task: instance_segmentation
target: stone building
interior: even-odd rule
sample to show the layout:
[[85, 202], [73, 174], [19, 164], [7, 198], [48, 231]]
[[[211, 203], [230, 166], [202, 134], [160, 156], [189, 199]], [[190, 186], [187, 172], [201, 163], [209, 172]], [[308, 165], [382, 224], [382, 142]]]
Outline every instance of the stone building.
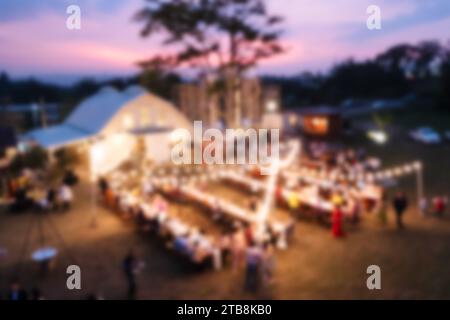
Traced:
[[[263, 117], [266, 114], [280, 111], [281, 101], [281, 96], [279, 87], [275, 86], [264, 86], [258, 78], [244, 78], [235, 84], [230, 76], [224, 82], [220, 90], [215, 90], [208, 86], [206, 81], [202, 81], [198, 83], [188, 83], [180, 85], [176, 91], [176, 104], [180, 107], [182, 112], [192, 121], [197, 120], [203, 121], [207, 126], [220, 128], [223, 127], [256, 127], [260, 125]], [[233, 85], [239, 86], [240, 90], [232, 90]]]

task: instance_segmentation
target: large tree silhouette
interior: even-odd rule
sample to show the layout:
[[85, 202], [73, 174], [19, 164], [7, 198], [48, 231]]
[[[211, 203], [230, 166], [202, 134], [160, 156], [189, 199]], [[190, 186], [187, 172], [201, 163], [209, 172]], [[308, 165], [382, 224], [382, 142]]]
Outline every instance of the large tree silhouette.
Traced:
[[[163, 35], [163, 44], [172, 47], [170, 53], [154, 55], [149, 60], [139, 63], [144, 68], [151, 68], [164, 66], [169, 68], [188, 67], [197, 71], [199, 75], [203, 75], [217, 82], [223, 80], [226, 76], [233, 79], [234, 87], [238, 90], [240, 80], [244, 72], [262, 60], [284, 52], [279, 42], [281, 17], [268, 13], [264, 0], [146, 0], [146, 6], [135, 15], [135, 19], [144, 25], [141, 31], [142, 37], [159, 36]], [[214, 87], [218, 87], [216, 82]]]

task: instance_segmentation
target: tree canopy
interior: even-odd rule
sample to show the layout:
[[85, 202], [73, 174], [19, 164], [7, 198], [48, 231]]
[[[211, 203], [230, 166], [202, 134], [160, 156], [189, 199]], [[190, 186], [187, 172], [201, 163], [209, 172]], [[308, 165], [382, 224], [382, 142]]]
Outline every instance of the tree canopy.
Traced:
[[261, 60], [283, 52], [283, 48], [278, 41], [281, 31], [278, 27], [283, 18], [268, 13], [264, 0], [146, 0], [147, 5], [135, 15], [135, 19], [144, 25], [140, 33], [144, 37], [164, 34], [163, 44], [172, 46], [174, 50], [170, 53], [155, 56], [139, 64], [145, 68], [150, 68], [156, 65], [163, 65], [171, 68], [186, 66], [196, 69], [202, 73], [219, 73], [226, 69], [232, 68], [240, 73], [254, 66]]

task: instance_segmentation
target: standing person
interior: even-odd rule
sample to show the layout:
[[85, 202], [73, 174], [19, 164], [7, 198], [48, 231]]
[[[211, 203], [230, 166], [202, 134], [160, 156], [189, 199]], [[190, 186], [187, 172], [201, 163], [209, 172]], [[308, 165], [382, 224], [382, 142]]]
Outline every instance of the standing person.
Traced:
[[67, 184], [64, 184], [60, 187], [59, 196], [62, 203], [62, 208], [64, 211], [70, 209], [73, 199], [73, 193], [71, 189]]
[[135, 275], [137, 268], [137, 259], [132, 249], [130, 249], [130, 250], [123, 260], [123, 270], [125, 274], [128, 284], [128, 298], [131, 299], [135, 299], [136, 295], [137, 288], [136, 284]]
[[332, 233], [335, 238], [339, 238], [344, 236], [342, 225], [343, 215], [341, 208], [337, 205], [334, 209], [332, 213]]
[[403, 214], [406, 210], [408, 206], [408, 201], [406, 196], [404, 192], [398, 192], [394, 198], [393, 202], [393, 206], [396, 214], [397, 228], [399, 229], [403, 229], [404, 227], [402, 219]]
[[436, 216], [440, 218], [442, 218], [444, 214], [445, 210], [445, 205], [444, 198], [440, 196], [436, 196], [434, 200], [434, 211]]
[[244, 286], [245, 290], [254, 292], [258, 289], [261, 260], [261, 252], [258, 246], [253, 243], [247, 248], [246, 255], [246, 265], [245, 282]]

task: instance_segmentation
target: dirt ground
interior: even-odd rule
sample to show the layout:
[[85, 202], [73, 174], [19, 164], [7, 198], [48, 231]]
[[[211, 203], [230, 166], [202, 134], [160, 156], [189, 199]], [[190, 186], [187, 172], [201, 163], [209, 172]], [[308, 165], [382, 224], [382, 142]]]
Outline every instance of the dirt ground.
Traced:
[[[38, 223], [34, 223], [29, 245], [21, 258], [26, 233], [32, 214], [24, 214], [16, 216], [4, 213], [0, 215], [0, 245], [9, 251], [0, 261], [0, 289], [5, 292], [9, 278], [18, 270], [21, 281], [29, 290], [32, 286], [38, 286], [48, 298], [78, 299], [93, 293], [99, 294], [108, 299], [120, 299], [125, 297], [126, 283], [121, 270], [121, 260], [130, 247], [134, 247], [145, 263], [145, 268], [138, 277], [140, 299], [251, 299], [256, 298], [279, 299], [432, 298], [450, 298], [450, 219], [422, 218], [412, 209], [405, 215], [407, 229], [399, 232], [395, 228], [392, 213], [387, 227], [379, 226], [375, 216], [366, 215], [357, 230], [350, 230], [344, 239], [338, 240], [332, 238], [328, 229], [312, 222], [297, 222], [293, 243], [288, 250], [276, 254], [277, 261], [273, 284], [255, 294], [248, 294], [243, 291], [243, 270], [233, 271], [229, 269], [219, 271], [194, 271], [164, 248], [159, 241], [137, 231], [132, 224], [101, 208], [96, 208], [97, 226], [92, 228], [92, 206], [88, 199], [88, 188], [82, 186], [77, 189], [78, 200], [74, 209], [66, 213], [53, 213], [43, 218], [42, 225], [46, 243], [57, 247], [61, 251], [55, 265], [48, 275], [40, 275], [38, 267], [29, 260], [30, 254], [40, 244]], [[78, 264], [82, 271], [82, 291], [67, 291], [65, 268], [72, 263]], [[369, 291], [366, 286], [366, 268], [373, 264], [380, 266], [382, 273], [382, 291]], [[181, 211], [185, 218], [202, 225], [211, 223], [205, 214], [195, 207], [187, 206]], [[62, 238], [63, 242], [58, 237], [52, 226], [53, 224]]]

